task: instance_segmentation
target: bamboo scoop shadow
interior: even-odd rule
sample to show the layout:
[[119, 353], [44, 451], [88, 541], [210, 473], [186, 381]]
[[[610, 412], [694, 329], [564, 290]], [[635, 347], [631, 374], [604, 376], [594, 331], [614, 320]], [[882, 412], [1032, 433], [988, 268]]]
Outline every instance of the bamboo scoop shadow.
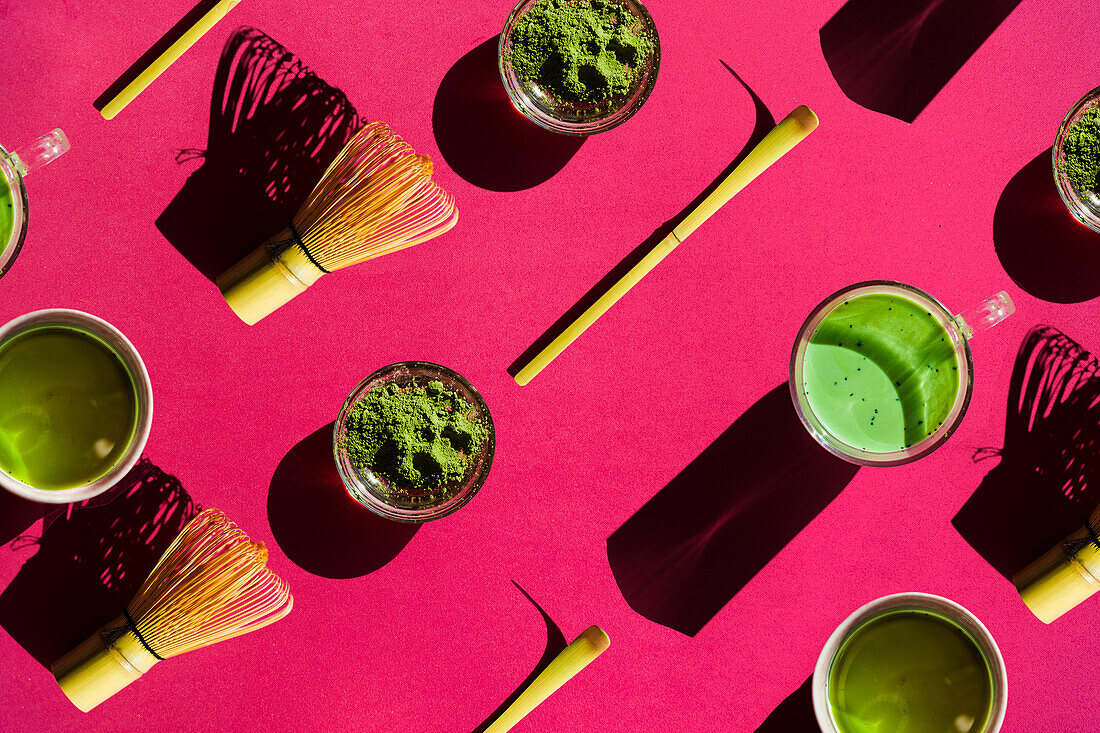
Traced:
[[493, 191], [518, 191], [533, 187], [551, 178], [563, 168], [584, 143], [585, 138], [557, 134], [537, 126], [514, 108], [503, 85], [497, 66], [498, 36], [481, 44], [458, 60], [445, 75], [435, 97], [432, 116], [433, 131], [441, 154], [452, 170], [469, 183]]
[[855, 477], [858, 467], [829, 454], [811, 438], [794, 411], [787, 384], [783, 383], [755, 403], [694, 460], [607, 539], [610, 568], [626, 602], [643, 617], [693, 637]]
[[475, 729], [472, 733], [483, 733], [523, 692], [534, 680], [568, 645], [562, 631], [541, 606], [520, 586], [513, 580], [513, 584], [535, 608], [541, 616], [546, 626], [547, 634], [547, 641], [543, 654], [528, 677], [516, 688], [514, 692]]
[[167, 32], [96, 99], [93, 104], [95, 110], [100, 111], [126, 87], [132, 82], [156, 59], [160, 56], [201, 18], [214, 7], [218, 4], [219, 0], [200, 0], [184, 17]]
[[47, 519], [41, 537], [19, 537], [11, 546], [16, 552], [35, 544], [38, 548], [0, 596], [0, 627], [46, 668], [107, 621], [117, 616], [130, 601], [161, 555], [197, 511], [191, 499], [178, 480], [143, 458], [125, 478], [107, 493], [86, 502], [61, 507]]
[[996, 206], [993, 224], [993, 236], [996, 252], [1007, 274], [1024, 290], [1034, 296], [1048, 301], [1062, 303], [1082, 302], [1100, 295], [1100, 235], [1076, 221], [1069, 212], [1057, 192], [1052, 173], [1052, 150], [1048, 148], [1019, 171], [1007, 184]]
[[394, 559], [415, 535], [421, 525], [394, 522], [375, 514], [347, 494], [334, 462], [332, 440], [334, 423], [319, 429], [296, 445], [280, 462], [271, 481], [267, 504], [268, 518], [275, 540], [290, 560], [307, 572], [324, 577], [344, 579], [363, 576], [381, 568]]
[[508, 374], [513, 377], [567, 328], [611, 287], [636, 265], [685, 218], [714, 191], [776, 125], [774, 117], [760, 98], [725, 62], [720, 62], [746, 90], [754, 103], [755, 119], [753, 131], [747, 143], [736, 157], [712, 182], [708, 187], [674, 217], [663, 224], [651, 235], [634, 249], [565, 313], [508, 367]]
[[839, 87], [850, 100], [866, 108], [911, 123], [1022, 0], [986, 0], [976, 3], [970, 0], [849, 0], [820, 30], [820, 41], [824, 57]]
[[811, 733], [819, 731], [815, 713], [813, 708], [812, 689], [812, 674], [801, 686], [776, 707], [756, 730], [755, 733]]
[[284, 47], [255, 28], [240, 28], [229, 37], [218, 64], [212, 97], [207, 150], [180, 150], [177, 163], [202, 158], [203, 162], [156, 221], [156, 226], [171, 244], [211, 281], [265, 240], [282, 230], [301, 206], [330, 164], [363, 122], [343, 92], [327, 84]]
[[978, 450], [975, 461], [999, 455], [1000, 463], [992, 469], [951, 522], [963, 538], [999, 572], [1008, 579], [1083, 525], [1100, 500], [1100, 361], [1055, 328], [1038, 325], [1031, 330], [1020, 347], [1010, 381], [1004, 448]]

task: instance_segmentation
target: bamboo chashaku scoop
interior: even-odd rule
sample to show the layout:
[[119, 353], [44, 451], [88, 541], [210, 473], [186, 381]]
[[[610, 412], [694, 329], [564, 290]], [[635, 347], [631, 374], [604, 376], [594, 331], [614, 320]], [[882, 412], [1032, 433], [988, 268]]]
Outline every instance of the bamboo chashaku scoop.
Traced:
[[526, 385], [673, 250], [711, 216], [760, 174], [792, 149], [816, 128], [819, 122], [815, 113], [804, 105], [795, 109], [764, 137], [706, 199], [687, 215], [672, 231], [555, 338], [518, 371], [514, 380], [521, 386]]
[[1068, 536], [1060, 543], [1017, 574], [1012, 580], [1022, 598], [1032, 612], [1045, 623], [1049, 624], [1100, 590], [1100, 506], [1093, 513], [1083, 528]]
[[286, 616], [294, 602], [285, 582], [266, 567], [267, 551], [262, 543], [253, 542], [219, 510], [209, 508], [193, 518], [167, 549], [120, 617], [116, 618], [52, 665], [52, 672], [64, 692], [77, 707], [86, 713], [140, 677], [159, 661], [262, 628]]
[[273, 312], [318, 280], [323, 275], [434, 238], [456, 225], [458, 215], [452, 198], [431, 179], [433, 168], [429, 157], [418, 154], [383, 122], [369, 123], [352, 138], [329, 167], [286, 229], [267, 241], [217, 279], [224, 298], [242, 320], [251, 325]]
[[598, 626], [593, 625], [587, 629], [562, 651], [535, 679], [505, 711], [486, 729], [484, 733], [504, 733], [510, 729], [607, 649], [611, 642], [606, 633]]

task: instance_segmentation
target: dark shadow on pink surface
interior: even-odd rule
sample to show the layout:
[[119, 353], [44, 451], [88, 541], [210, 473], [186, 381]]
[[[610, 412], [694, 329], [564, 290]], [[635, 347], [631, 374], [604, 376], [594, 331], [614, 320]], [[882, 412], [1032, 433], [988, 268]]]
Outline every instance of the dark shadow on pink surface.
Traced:
[[754, 103], [754, 127], [748, 141], [731, 163], [689, 204], [675, 216], [663, 224], [616, 265], [574, 305], [569, 309], [510, 365], [507, 371], [513, 377], [639, 262], [720, 185], [751, 151], [776, 125], [775, 119], [758, 95], [723, 61], [719, 61], [747, 92]]
[[1021, 0], [888, 0], [849, 0], [819, 31], [823, 54], [841, 90], [854, 102], [866, 108], [911, 123], [1016, 7]]
[[86, 502], [65, 506], [46, 519], [41, 537], [19, 537], [8, 546], [11, 551], [23, 552], [36, 545], [38, 551], [30, 557], [0, 596], [0, 626], [33, 657], [47, 667], [105, 623], [119, 615], [167, 547], [198, 509], [177, 479], [143, 458], [125, 478], [107, 493]]
[[810, 437], [795, 413], [786, 382], [756, 402], [689, 465], [607, 539], [610, 566], [626, 602], [642, 616], [693, 637], [854, 478], [858, 467], [830, 455]]
[[513, 580], [514, 585], [535, 608], [539, 613], [546, 627], [547, 641], [542, 655], [527, 678], [516, 688], [514, 692], [475, 729], [472, 733], [483, 733], [522, 693], [534, 680], [554, 659], [567, 646], [567, 642], [562, 631], [541, 606], [517, 583]]
[[155, 222], [162, 235], [196, 268], [212, 281], [269, 237], [283, 229], [307, 198], [329, 164], [363, 123], [344, 93], [326, 83], [284, 47], [258, 30], [241, 27], [230, 37], [222, 53], [215, 78], [206, 151], [185, 149], [176, 156], [179, 163], [201, 157], [202, 164]]
[[1049, 148], [1031, 161], [1010, 180], [999, 199], [994, 215], [993, 235], [996, 251], [1006, 272], [1023, 290], [1043, 300], [1060, 303], [1082, 302], [1100, 296], [1100, 235], [1073, 219], [1056, 190], [1052, 172], [1052, 152]]
[[1100, 361], [1067, 336], [1050, 326], [1037, 326], [1031, 330], [1019, 349], [1010, 383], [1004, 445], [1003, 450], [985, 449], [976, 453], [975, 460], [996, 457], [1001, 458], [952, 521], [965, 540], [1008, 580], [1068, 535], [1081, 528], [1100, 501]]
[[756, 729], [755, 733], [820, 733], [813, 708], [812, 689], [812, 674], [800, 687], [775, 708], [765, 721]]
[[357, 502], [346, 492], [334, 461], [332, 443], [334, 424], [319, 429], [292, 448], [277, 467], [270, 485], [267, 505], [269, 522], [276, 541], [288, 558], [304, 570], [319, 576], [341, 579], [359, 577], [378, 570], [394, 559], [415, 535], [421, 525], [393, 522], [375, 514]]
[[23, 499], [0, 489], [0, 546], [5, 545], [18, 536], [38, 520], [59, 509], [54, 505], [41, 504]]
[[134, 63], [94, 101], [93, 106], [99, 112], [154, 61], [210, 10], [218, 4], [219, 0], [200, 0], [183, 18], [168, 31]]
[[458, 60], [445, 75], [435, 97], [432, 118], [433, 130], [439, 150], [450, 168], [469, 183], [488, 190], [506, 192], [528, 189], [546, 181], [559, 172], [580, 148], [586, 138], [558, 134], [539, 127], [514, 108], [503, 85], [497, 64], [498, 36], [481, 44]]

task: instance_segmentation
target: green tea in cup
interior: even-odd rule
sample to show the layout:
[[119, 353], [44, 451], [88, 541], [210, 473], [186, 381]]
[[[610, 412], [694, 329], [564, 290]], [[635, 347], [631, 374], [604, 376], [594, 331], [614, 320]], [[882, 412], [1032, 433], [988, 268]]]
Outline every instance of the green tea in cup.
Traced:
[[30, 172], [52, 161], [69, 149], [69, 142], [61, 129], [57, 129], [39, 138], [29, 145], [12, 152], [0, 147], [0, 277], [7, 271], [20, 251], [27, 232], [28, 212], [28, 200], [23, 178]]
[[827, 733], [994, 733], [1000, 726], [1005, 712], [1007, 692], [1003, 660], [989, 632], [974, 616], [957, 604], [936, 596], [915, 593], [884, 597], [858, 610], [836, 630], [824, 648], [813, 677], [814, 706], [820, 727]]
[[969, 402], [972, 386], [972, 362], [968, 341], [975, 329], [989, 327], [1013, 312], [1012, 302], [1004, 292], [986, 301], [968, 318], [955, 316], [930, 295], [901, 283], [881, 281], [856, 284], [833, 295], [816, 308], [801, 329], [792, 357], [790, 387], [798, 414], [813, 436], [832, 453], [861, 465], [895, 465], [912, 461], [939, 446], [955, 429]]
[[108, 488], [135, 463], [148, 435], [151, 413], [151, 393], [146, 372], [130, 342], [105, 322], [77, 311], [42, 311], [16, 320], [0, 329], [0, 485], [30, 499], [56, 503], [80, 500]]

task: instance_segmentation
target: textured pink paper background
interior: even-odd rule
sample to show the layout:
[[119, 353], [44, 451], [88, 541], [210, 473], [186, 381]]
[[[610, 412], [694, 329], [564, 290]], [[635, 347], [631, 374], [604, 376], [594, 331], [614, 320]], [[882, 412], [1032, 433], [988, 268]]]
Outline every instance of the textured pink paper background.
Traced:
[[[945, 595], [967, 606], [987, 624], [1005, 655], [1010, 687], [1006, 732], [1100, 730], [1100, 702], [1086, 675], [1100, 655], [1100, 601], [1095, 599], [1048, 628], [1031, 616], [1012, 588], [955, 530], [950, 521], [996, 462], [972, 463], [976, 448], [1003, 445], [1007, 388], [1015, 352], [1030, 326], [1048, 322], [1099, 352], [1098, 300], [1055, 305], [1015, 287], [994, 251], [991, 222], [1008, 180], [1050, 145], [1065, 109], [1096, 84], [1096, 3], [1022, 3], [911, 125], [864, 109], [843, 96], [822, 56], [818, 33], [842, 0], [754, 3], [650, 0], [664, 50], [658, 85], [642, 112], [621, 128], [587, 140], [558, 174], [535, 188], [505, 194], [475, 187], [451, 170], [438, 153], [432, 127], [433, 100], [445, 74], [461, 57], [499, 32], [511, 3], [245, 1], [113, 122], [102, 121], [91, 102], [190, 8], [187, 1], [0, 0], [0, 92], [8, 101], [0, 141], [14, 147], [58, 125], [72, 138], [73, 152], [30, 179], [31, 225], [24, 252], [0, 285], [0, 322], [41, 307], [79, 307], [114, 322], [140, 349], [155, 383], [155, 422], [145, 454], [203, 506], [218, 506], [271, 550], [271, 565], [290, 582], [297, 601], [292, 616], [262, 632], [169, 661], [87, 716], [75, 711], [43, 668], [9, 634], [0, 634], [0, 728], [7, 730], [473, 730], [522, 682], [545, 649], [546, 626], [514, 581], [540, 604], [569, 639], [596, 622], [613, 638], [610, 651], [527, 718], [521, 729], [547, 731], [754, 730], [805, 681], [829, 632], [858, 605], [888, 593], [915, 589]], [[649, 621], [626, 605], [608, 565], [606, 539], [766, 393], [785, 381], [791, 339], [805, 315], [823, 296], [848, 283], [877, 277], [909, 281], [959, 310], [1003, 287], [1017, 301], [1018, 315], [976, 342], [974, 403], [947, 446], [916, 465], [864, 471], [693, 638]], [[179, 148], [205, 148], [213, 77], [223, 43], [243, 23], [282, 42], [369, 118], [385, 120], [437, 163], [437, 178], [457, 199], [463, 219], [445, 238], [333, 275], [256, 327], [246, 327], [226, 307], [214, 286], [168, 243], [154, 222], [200, 163], [175, 163]], [[333, 420], [345, 395], [367, 372], [403, 359], [426, 359], [454, 367], [483, 392], [497, 423], [496, 463], [481, 493], [461, 513], [420, 529], [393, 562], [363, 577], [330, 580], [296, 566], [273, 535], [267, 509], [272, 476], [290, 450]], [[716, 215], [528, 387], [516, 387], [506, 368], [636, 245], [696, 196], [742, 149], [754, 126], [753, 102], [718, 60], [740, 73], [777, 118], [804, 102], [823, 120], [819, 130]], [[36, 549], [16, 543], [0, 548], [0, 587], [7, 587]], [[323, 542], [328, 531], [304, 511], [301, 532]], [[44, 583], [63, 605], [83, 601]], [[6, 499], [11, 518], [30, 511]], [[42, 532], [28, 513], [26, 533]]]

